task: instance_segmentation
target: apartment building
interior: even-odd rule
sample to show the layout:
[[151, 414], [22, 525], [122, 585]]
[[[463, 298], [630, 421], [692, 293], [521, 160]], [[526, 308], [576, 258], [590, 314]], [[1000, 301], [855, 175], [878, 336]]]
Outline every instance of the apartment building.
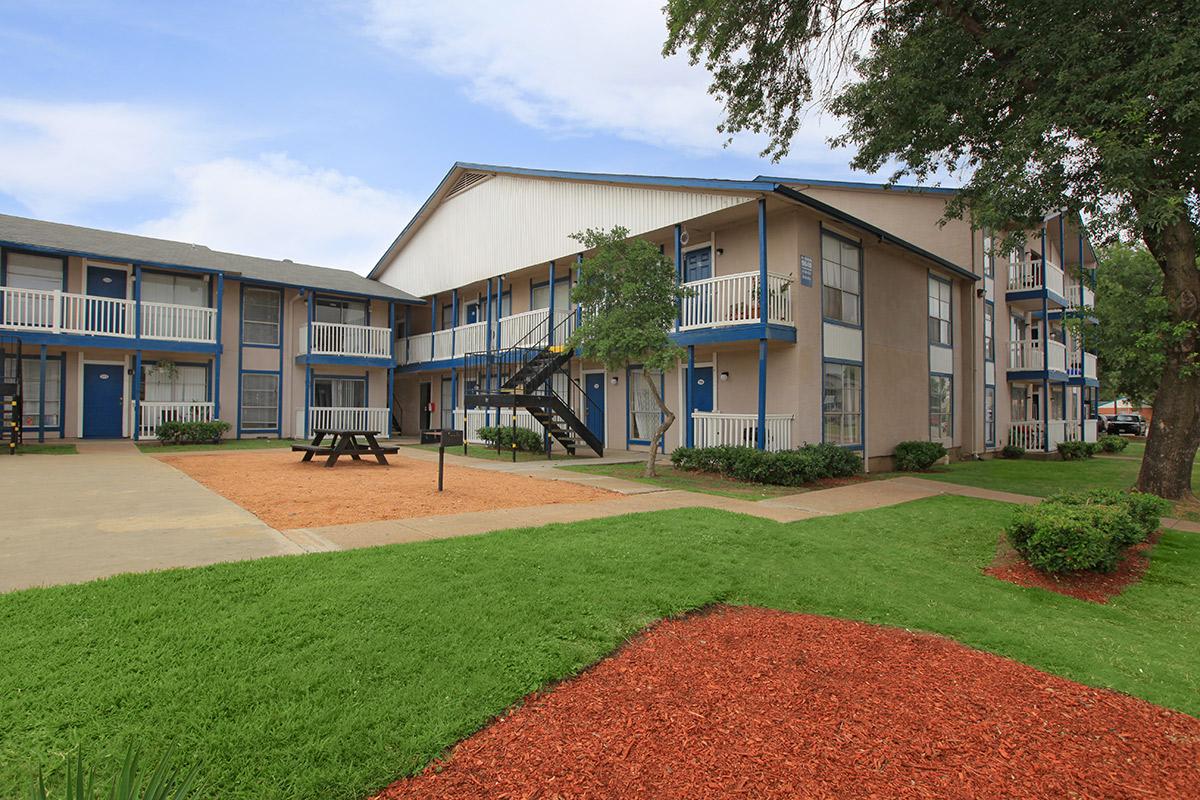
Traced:
[[226, 420], [232, 437], [299, 437], [315, 426], [371, 428], [388, 432], [395, 361], [394, 323], [407, 307], [422, 302], [403, 291], [347, 271], [220, 252], [201, 246], [0, 215], [0, 348], [5, 352], [4, 375], [11, 384], [21, 368], [23, 395], [22, 419], [26, 441], [65, 438], [153, 438], [163, 420]]
[[[458, 163], [374, 267], [370, 277], [422, 297], [428, 306], [407, 306], [397, 324], [395, 406], [403, 433], [454, 426], [476, 439], [480, 425], [513, 424], [550, 432], [567, 446], [594, 442], [605, 448], [646, 448], [660, 415], [635, 363], [613, 374], [558, 350], [580, 312], [570, 304], [570, 290], [584, 258], [572, 232], [620, 225], [658, 246], [676, 262], [678, 279], [693, 291], [682, 304], [673, 337], [687, 352], [679, 367], [656, 377], [679, 422], [667, 433], [666, 450], [681, 445], [743, 444], [775, 450], [823, 440], [862, 450], [869, 467], [886, 467], [898, 441], [937, 439], [959, 454], [987, 453], [1011, 442], [1032, 449], [1052, 449], [1063, 439], [1094, 437], [1095, 359], [1067, 334], [1062, 322], [1070, 314], [1086, 314], [1094, 256], [1072, 219], [1052, 215], [1031, 237], [1028, 250], [1005, 259], [990, 252], [988, 237], [962, 222], [939, 226], [946, 190], [897, 190], [874, 185], [764, 177], [740, 181], [561, 172]], [[1075, 261], [1067, 242], [1079, 245]]]

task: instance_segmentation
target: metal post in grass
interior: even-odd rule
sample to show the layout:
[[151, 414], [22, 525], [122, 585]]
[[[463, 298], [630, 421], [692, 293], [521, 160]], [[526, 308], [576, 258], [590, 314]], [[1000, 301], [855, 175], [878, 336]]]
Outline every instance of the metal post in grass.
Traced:
[[512, 410], [511, 423], [511, 440], [512, 462], [516, 464], [517, 458], [517, 441], [516, 432], [517, 428], [516, 413], [516, 406], [514, 405]]

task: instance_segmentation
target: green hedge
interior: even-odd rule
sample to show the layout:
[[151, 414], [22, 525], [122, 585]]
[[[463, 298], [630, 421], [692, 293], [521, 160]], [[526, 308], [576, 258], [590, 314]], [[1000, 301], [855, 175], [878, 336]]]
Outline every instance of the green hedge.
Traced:
[[1101, 444], [1094, 442], [1072, 441], [1067, 441], [1058, 443], [1057, 448], [1058, 452], [1063, 460], [1080, 460], [1094, 457], [1101, 449]]
[[1113, 453], [1120, 452], [1126, 449], [1128, 445], [1128, 440], [1120, 436], [1114, 435], [1106, 435], [1099, 438], [1098, 442], [1101, 448], [1104, 452]]
[[815, 444], [788, 451], [770, 452], [748, 447], [725, 446], [701, 448], [677, 448], [671, 452], [672, 465], [681, 470], [717, 473], [729, 478], [743, 481], [786, 486], [798, 486], [826, 478], [853, 476], [862, 471], [862, 460], [856, 452], [831, 444]]
[[230, 424], [221, 420], [206, 421], [165, 421], [156, 426], [156, 436], [162, 444], [180, 444], [213, 443], [219, 442], [223, 434], [231, 428]]
[[1058, 493], [1048, 497], [1045, 502], [1071, 506], [1102, 505], [1120, 508], [1128, 514], [1136, 525], [1125, 545], [1135, 544], [1145, 540], [1160, 527], [1161, 517], [1172, 509], [1171, 502], [1151, 494], [1136, 492], [1128, 492], [1112, 489], [1092, 489], [1083, 491]]
[[946, 449], [940, 442], [920, 441], [905, 441], [896, 445], [894, 453], [897, 469], [901, 471], [922, 471], [928, 469], [948, 454]]
[[1020, 459], [1026, 454], [1026, 450], [1018, 445], [1005, 445], [1000, 452], [1001, 457], [1008, 459]]
[[520, 427], [514, 428], [510, 426], [487, 426], [479, 428], [479, 435], [489, 446], [504, 449], [511, 449], [515, 440], [517, 450], [529, 452], [545, 452], [544, 434]]

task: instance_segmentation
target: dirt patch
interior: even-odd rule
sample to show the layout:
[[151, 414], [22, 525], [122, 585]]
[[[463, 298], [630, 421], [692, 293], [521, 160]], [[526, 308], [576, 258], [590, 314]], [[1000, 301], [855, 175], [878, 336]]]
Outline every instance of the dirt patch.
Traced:
[[984, 570], [985, 574], [1020, 586], [1043, 589], [1079, 599], [1103, 604], [1140, 580], [1148, 567], [1150, 552], [1161, 536], [1160, 530], [1145, 541], [1129, 548], [1115, 570], [1110, 573], [1090, 572], [1068, 573], [1056, 575], [1041, 572], [1027, 564], [1013, 548], [1002, 533], [998, 543], [996, 555], [991, 565]]
[[493, 509], [594, 501], [613, 498], [614, 494], [604, 490], [561, 481], [549, 481], [501, 472], [445, 465], [445, 492], [436, 492], [437, 468], [434, 462], [389, 455], [389, 466], [343, 458], [332, 469], [315, 462], [301, 463], [300, 455], [289, 452], [247, 453], [155, 456], [241, 506], [278, 530], [450, 514]]
[[582, 675], [538, 696], [455, 747], [446, 760], [383, 791], [376, 800], [411, 798], [548, 798], [1109, 797], [1196, 797], [1200, 779], [1200, 720], [1110, 691], [1089, 688], [934, 636], [815, 616], [738, 607], [661, 623]]

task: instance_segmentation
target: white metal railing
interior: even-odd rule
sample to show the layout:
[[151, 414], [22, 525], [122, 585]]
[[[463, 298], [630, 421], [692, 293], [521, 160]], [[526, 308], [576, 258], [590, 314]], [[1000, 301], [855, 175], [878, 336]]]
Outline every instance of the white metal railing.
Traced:
[[454, 329], [454, 336], [453, 355], [460, 356], [474, 352], [481, 352], [487, 349], [487, 322], [483, 321], [459, 326]]
[[1078, 348], [1072, 348], [1069, 353], [1067, 372], [1072, 377], [1082, 377], [1086, 379], [1095, 379], [1097, 375], [1097, 359], [1095, 354], [1089, 353]]
[[311, 325], [311, 342], [309, 338], [309, 325], [300, 326], [298, 337], [300, 352], [309, 354], [379, 358], [389, 358], [391, 354], [390, 329], [385, 327], [378, 327], [313, 321]]
[[141, 331], [142, 337], [177, 341], [200, 342], [216, 342], [216, 322], [217, 312], [215, 308], [142, 301], [140, 315]]
[[[465, 410], [465, 437], [467, 441], [478, 443], [484, 442], [478, 431], [483, 427], [498, 425], [508, 427], [513, 423], [512, 409], [475, 408]], [[540, 434], [544, 432], [542, 425], [525, 409], [517, 409], [516, 416], [517, 427], [533, 431]], [[464, 430], [464, 409], [457, 408], [453, 410], [452, 419], [456, 430]]]
[[498, 327], [499, 339], [493, 342], [500, 348], [510, 347], [539, 328], [543, 331], [547, 331], [547, 322], [549, 318], [549, 308], [543, 308], [512, 315], [500, 319]]
[[431, 351], [433, 360], [441, 360], [451, 358], [453, 354], [453, 349], [454, 333], [453, 329], [444, 329], [432, 333], [432, 346]]
[[1084, 438], [1084, 442], [1096, 442], [1098, 439], [1098, 428], [1096, 419], [1088, 419], [1083, 422]]
[[56, 333], [70, 333], [130, 337], [134, 335], [134, 304], [133, 300], [61, 292], [10, 287], [0, 287], [0, 327]]
[[1085, 351], [1083, 361], [1083, 376], [1087, 379], [1096, 379], [1098, 375], [1098, 364], [1096, 355]]
[[1052, 371], [1063, 372], [1067, 372], [1067, 352], [1065, 344], [1051, 338], [1048, 342], [1048, 368]]
[[[1032, 451], [1055, 452], [1060, 442], [1080, 440], [1094, 442], [1097, 437], [1096, 420], [1085, 420], [1082, 426], [1075, 420], [1052, 419], [1047, 422], [1035, 420], [1012, 421], [1009, 428], [1008, 444]], [[1048, 449], [1046, 436], [1049, 432]]]
[[1040, 340], [1017, 340], [1010, 342], [1009, 370], [1016, 371], [1041, 371], [1048, 366], [1051, 371], [1067, 372], [1068, 366], [1066, 345], [1051, 338], [1048, 349], [1048, 364], [1047, 358], [1043, 356]]
[[[742, 446], [755, 447], [757, 442], [758, 419], [756, 414], [734, 414], [715, 412], [693, 412], [693, 438], [696, 447], [727, 446]], [[765, 422], [766, 449], [772, 451], [788, 450], [792, 448], [791, 432], [794, 414], [767, 414]]]
[[1065, 297], [1067, 301], [1068, 308], [1072, 310], [1077, 310], [1081, 308], [1090, 308], [1094, 307], [1094, 294], [1093, 290], [1085, 285], [1082, 285], [1082, 301], [1081, 298], [1081, 284], [1077, 277], [1068, 279], [1065, 281]]
[[213, 402], [177, 402], [143, 401], [139, 404], [138, 438], [151, 439], [156, 437], [158, 427], [163, 423], [169, 421], [192, 422], [207, 422], [213, 419], [214, 406]]
[[[389, 410], [385, 408], [361, 407], [309, 407], [309, 429], [304, 435], [311, 435], [311, 431], [315, 428], [369, 430], [385, 436], [389, 431]], [[302, 418], [303, 411], [299, 411]]]
[[[680, 330], [752, 323], [761, 320], [759, 272], [755, 271], [729, 275], [724, 275], [683, 284], [692, 294], [682, 300], [680, 313]], [[771, 273], [768, 277], [767, 290], [767, 323], [794, 325], [790, 289], [791, 278]]]
[[1051, 262], [1039, 260], [1030, 260], [1010, 264], [1008, 290], [1013, 291], [1036, 290], [1044, 288], [1060, 296], [1064, 296], [1064, 285], [1065, 277], [1062, 269]]

